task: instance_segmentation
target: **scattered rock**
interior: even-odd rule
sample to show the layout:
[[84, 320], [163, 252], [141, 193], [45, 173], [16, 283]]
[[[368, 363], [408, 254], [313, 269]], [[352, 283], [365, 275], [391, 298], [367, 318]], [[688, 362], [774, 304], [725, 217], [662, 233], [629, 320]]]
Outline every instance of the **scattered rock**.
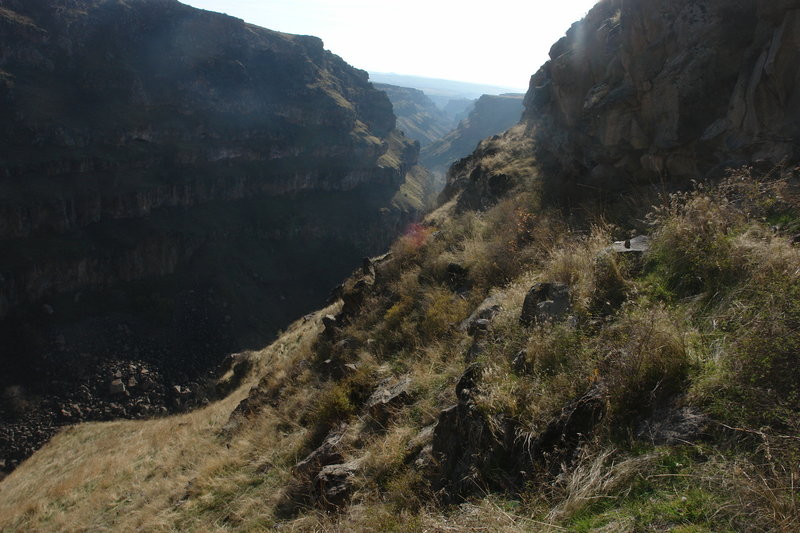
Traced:
[[504, 295], [499, 294], [485, 299], [473, 312], [468, 318], [461, 322], [458, 329], [461, 331], [471, 333], [470, 330], [477, 320], [486, 320], [491, 322], [502, 309], [501, 301], [504, 299]]
[[408, 376], [396, 380], [389, 378], [383, 381], [377, 388], [369, 398], [366, 403], [366, 410], [372, 418], [380, 423], [384, 423], [396, 409], [411, 401], [410, 388], [413, 380]]
[[354, 487], [355, 477], [360, 467], [361, 460], [357, 459], [347, 463], [330, 465], [323, 467], [317, 475], [314, 482], [314, 489], [318, 502], [322, 505], [328, 507], [339, 507], [345, 503], [349, 498]]
[[483, 373], [483, 366], [478, 363], [472, 363], [467, 367], [456, 385], [456, 389], [455, 390], [459, 403], [468, 403], [471, 399], [472, 391], [476, 390]]
[[353, 285], [352, 289], [343, 291], [341, 297], [343, 302], [342, 309], [336, 319], [342, 322], [345, 322], [356, 314], [360, 308], [370, 289], [370, 284], [366, 279], [362, 278]]
[[641, 254], [647, 252], [650, 247], [650, 238], [646, 236], [638, 236], [631, 239], [621, 241], [617, 241], [613, 243], [610, 249], [616, 253], [628, 253]]
[[486, 348], [486, 344], [485, 339], [481, 338], [475, 338], [472, 343], [470, 347], [465, 354], [464, 359], [466, 364], [474, 363], [480, 355], [484, 352]]
[[655, 412], [651, 418], [642, 423], [637, 433], [637, 438], [650, 442], [654, 445], [669, 445], [688, 444], [696, 442], [708, 431], [709, 419], [706, 415], [691, 407], [678, 408], [666, 409]]
[[327, 301], [327, 305], [331, 305], [340, 299], [342, 295], [344, 288], [344, 284], [339, 284], [330, 291], [329, 296]]
[[338, 331], [338, 325], [337, 318], [332, 315], [325, 315], [322, 320], [324, 327], [323, 333], [326, 337], [331, 338], [335, 337]]
[[324, 466], [339, 462], [343, 459], [340, 450], [340, 446], [348, 428], [348, 424], [343, 424], [336, 429], [331, 431], [320, 446], [313, 451], [304, 459], [294, 466], [293, 471], [297, 476], [307, 476], [312, 477]]
[[[426, 458], [425, 447], [418, 457], [419, 466], [424, 468], [430, 460], [436, 467], [436, 477], [434, 485], [444, 489], [454, 498], [486, 485], [483, 473], [491, 469], [494, 473], [509, 472], [513, 478], [522, 469], [512, 465], [523, 457], [513, 449], [515, 429], [509, 421], [504, 421], [498, 431], [494, 424], [490, 424], [486, 416], [470, 399], [475, 386], [470, 377], [462, 377], [459, 383], [459, 403], [441, 412], [434, 430], [430, 448], [430, 459]], [[496, 480], [507, 488], [514, 483], [502, 479], [505, 475], [501, 474]]]
[[571, 402], [564, 407], [559, 415], [550, 422], [542, 433], [533, 441], [528, 450], [531, 460], [546, 466], [555, 474], [561, 469], [563, 464], [568, 463], [574, 458], [574, 454], [580, 443], [588, 436], [605, 413], [606, 400], [604, 386], [598, 382], [579, 398]]
[[530, 371], [530, 369], [527, 360], [527, 354], [526, 350], [521, 350], [513, 357], [511, 364], [513, 369], [515, 373], [520, 374], [524, 374]]
[[117, 378], [112, 381], [109, 386], [109, 393], [112, 395], [120, 395], [126, 393], [126, 388], [124, 384], [121, 379]]
[[362, 274], [366, 276], [367, 275], [374, 275], [374, 267], [371, 259], [367, 257], [362, 258]]
[[525, 298], [519, 322], [524, 325], [530, 325], [536, 323], [541, 323], [560, 319], [571, 311], [570, 295], [568, 285], [561, 283], [537, 283], [530, 289]]

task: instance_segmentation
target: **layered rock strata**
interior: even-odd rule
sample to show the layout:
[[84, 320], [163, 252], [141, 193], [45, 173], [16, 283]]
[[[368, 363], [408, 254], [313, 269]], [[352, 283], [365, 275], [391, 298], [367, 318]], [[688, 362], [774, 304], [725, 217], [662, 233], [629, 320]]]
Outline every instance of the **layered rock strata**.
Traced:
[[[81, 417], [75, 413], [95, 412], [134, 416], [121, 394], [110, 411], [94, 400], [112, 395], [110, 382], [140, 375], [117, 367], [145, 368], [160, 380], [153, 388], [172, 391], [148, 413], [188, 403], [183, 394], [229, 352], [262, 344], [279, 328], [323, 302], [329, 290], [365, 256], [379, 252], [420, 213], [430, 184], [428, 174], [417, 165], [418, 145], [398, 132], [390, 100], [368, 82], [368, 76], [324, 49], [319, 38], [273, 32], [227, 16], [195, 9], [173, 0], [0, 0], [0, 362], [2, 366], [0, 414], [8, 423], [0, 440], [0, 456], [14, 460], [12, 423], [39, 407], [48, 413], [68, 399], [77, 406], [69, 415], [43, 414], [42, 428]], [[80, 394], [94, 398], [81, 404]]]

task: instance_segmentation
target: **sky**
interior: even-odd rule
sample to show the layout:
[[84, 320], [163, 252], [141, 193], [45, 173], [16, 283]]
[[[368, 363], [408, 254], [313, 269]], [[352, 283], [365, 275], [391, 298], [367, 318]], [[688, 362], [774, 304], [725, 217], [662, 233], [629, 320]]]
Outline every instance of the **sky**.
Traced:
[[596, 0], [281, 0], [180, 0], [187, 4], [204, 9], [226, 13], [257, 25], [287, 33], [314, 35], [323, 39], [326, 48], [357, 68], [375, 72], [388, 72], [479, 83], [526, 90], [531, 75], [546, 61], [549, 48], [564, 34], [571, 24], [584, 16]]

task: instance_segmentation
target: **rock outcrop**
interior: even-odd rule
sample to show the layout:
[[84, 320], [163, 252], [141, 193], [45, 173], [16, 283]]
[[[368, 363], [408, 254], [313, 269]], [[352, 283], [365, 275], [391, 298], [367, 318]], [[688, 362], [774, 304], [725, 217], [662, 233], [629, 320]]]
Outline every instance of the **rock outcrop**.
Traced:
[[549, 60], [532, 78], [525, 102], [524, 125], [536, 142], [537, 156], [552, 176], [546, 185], [560, 199], [617, 192], [637, 186], [655, 184], [685, 184], [688, 180], [708, 175], [721, 175], [725, 167], [760, 160], [776, 165], [785, 159], [796, 160], [800, 154], [797, 142], [800, 125], [800, 2], [793, 0], [602, 0], [551, 49]]
[[[29, 406], [72, 395], [106, 360], [142, 362], [159, 378], [158, 389], [183, 391], [230, 352], [262, 345], [275, 331], [323, 302], [327, 292], [365, 256], [379, 252], [421, 212], [431, 178], [417, 163], [418, 145], [398, 131], [389, 98], [370, 84], [367, 75], [324, 49], [319, 38], [273, 32], [227, 16], [195, 9], [173, 0], [107, 1], [0, 0], [0, 367], [0, 389], [20, 385]], [[96, 375], [107, 394], [112, 378]], [[129, 389], [123, 380], [114, 390]]]

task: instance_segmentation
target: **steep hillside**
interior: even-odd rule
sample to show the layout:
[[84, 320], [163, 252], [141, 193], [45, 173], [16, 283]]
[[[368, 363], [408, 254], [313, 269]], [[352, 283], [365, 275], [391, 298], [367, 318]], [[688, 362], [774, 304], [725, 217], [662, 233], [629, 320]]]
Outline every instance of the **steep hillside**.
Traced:
[[[620, 112], [609, 92], [602, 107], [578, 105], [582, 123], [567, 127], [564, 97], [579, 89], [555, 76], [570, 60], [604, 53], [611, 63], [594, 65], [595, 72], [614, 73], [618, 53], [643, 26], [650, 39], [631, 46], [628, 65], [685, 35], [659, 34], [659, 28], [679, 28], [688, 21], [706, 20], [704, 44], [667, 58], [662, 71], [685, 74], [677, 88], [692, 80], [699, 96], [736, 98], [741, 74], [761, 64], [747, 51], [765, 48], [778, 64], [793, 56], [797, 43], [774, 39], [800, 15], [799, 2], [634, 0], [603, 0], [567, 34], [570, 47], [534, 76], [522, 123], [485, 141], [450, 169], [442, 205], [398, 239], [386, 254], [366, 262], [345, 281], [332, 305], [291, 325], [268, 349], [241, 355], [222, 383], [238, 374], [243, 383], [229, 397], [192, 413], [159, 420], [82, 424], [61, 433], [0, 484], [0, 529], [54, 531], [435, 531], [792, 532], [800, 528], [800, 360], [800, 172], [793, 121], [795, 88], [787, 86], [763, 131], [782, 131], [786, 136], [756, 137], [735, 123], [723, 134], [732, 145], [708, 156], [692, 128], [681, 128], [672, 147], [648, 147], [667, 161], [684, 154], [697, 169], [695, 184], [678, 172], [654, 180], [616, 180], [634, 147], [597, 140], [592, 125], [615, 124]], [[688, 67], [708, 52], [724, 58], [734, 37], [744, 53], [729, 77], [711, 76]], [[602, 160], [615, 170], [604, 182], [594, 170]], [[611, 27], [620, 40], [594, 41]], [[660, 132], [656, 115], [641, 130]], [[591, 85], [580, 101], [593, 102]], [[718, 61], [720, 70], [738, 62]]]
[[141, 416], [203, 402], [202, 379], [225, 355], [242, 348], [261, 345], [289, 322], [323, 303], [331, 288], [364, 256], [381, 251], [422, 211], [431, 181], [417, 164], [417, 146], [396, 130], [390, 100], [368, 82], [368, 76], [326, 50], [318, 38], [276, 33], [233, 18], [188, 7], [173, 0], [107, 1], [0, 0], [0, 368], [0, 457], [8, 464], [25, 456], [59, 424], [84, 419]]
[[460, 122], [456, 128], [441, 139], [431, 145], [424, 147], [421, 153], [421, 163], [436, 173], [443, 174], [451, 163], [471, 153], [482, 139], [501, 133], [519, 122], [522, 111], [523, 95], [506, 94], [497, 96], [493, 95], [483, 95], [476, 101], [467, 118]]
[[374, 83], [375, 88], [385, 91], [393, 105], [394, 112], [397, 117], [397, 128], [402, 131], [409, 137], [419, 142], [424, 147], [444, 137], [453, 127], [452, 120], [427, 97], [424, 92], [416, 89], [385, 84]]

